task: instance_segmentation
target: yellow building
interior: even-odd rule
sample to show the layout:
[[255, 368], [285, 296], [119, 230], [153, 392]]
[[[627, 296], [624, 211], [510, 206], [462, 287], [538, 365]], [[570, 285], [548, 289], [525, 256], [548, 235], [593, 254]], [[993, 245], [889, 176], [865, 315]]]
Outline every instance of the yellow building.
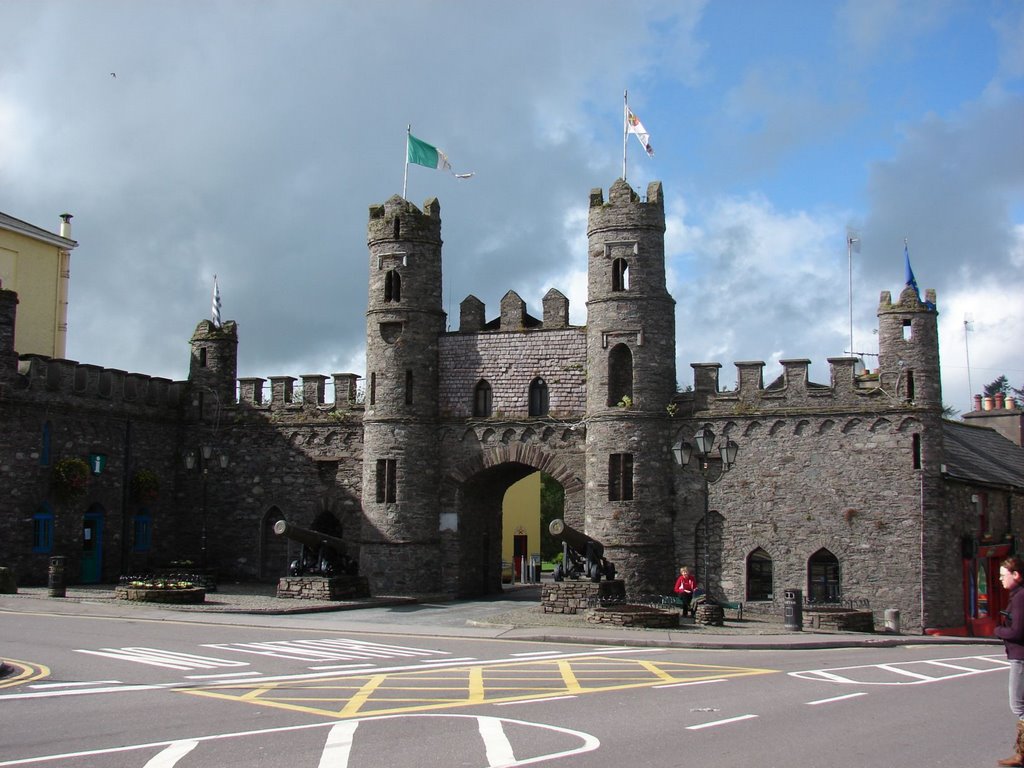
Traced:
[[66, 356], [68, 289], [70, 273], [70, 251], [78, 245], [70, 236], [70, 214], [61, 215], [60, 234], [53, 233], [0, 212], [0, 284], [4, 289], [17, 291], [19, 300], [15, 333], [15, 350], [20, 354], [37, 354], [62, 359]]
[[532, 555], [540, 553], [540, 520], [541, 472], [534, 472], [508, 488], [503, 501], [502, 514], [502, 561], [513, 564], [517, 582], [521, 580], [522, 557], [525, 555], [528, 564]]

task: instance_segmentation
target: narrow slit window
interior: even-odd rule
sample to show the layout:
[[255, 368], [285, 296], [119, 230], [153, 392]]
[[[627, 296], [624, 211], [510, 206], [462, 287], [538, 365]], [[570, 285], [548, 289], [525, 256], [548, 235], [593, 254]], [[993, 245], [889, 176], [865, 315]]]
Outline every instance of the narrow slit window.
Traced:
[[915, 400], [915, 391], [914, 370], [907, 370], [906, 375], [906, 399], [911, 402]]
[[378, 459], [376, 463], [376, 499], [378, 503], [395, 503], [397, 494], [397, 482], [396, 478], [397, 462], [393, 459]]
[[609, 501], [624, 501], [633, 499], [633, 454], [627, 453], [611, 454], [609, 458]]
[[374, 372], [370, 374], [370, 378], [369, 397], [370, 405], [374, 405], [376, 398], [376, 373]]
[[401, 302], [401, 275], [395, 270], [390, 270], [385, 274], [384, 297], [385, 302]]
[[912, 434], [912, 453], [913, 469], [922, 469], [922, 459], [921, 438], [920, 434]]
[[911, 340], [912, 336], [912, 322], [909, 318], [902, 321], [902, 331], [903, 339], [907, 341]]

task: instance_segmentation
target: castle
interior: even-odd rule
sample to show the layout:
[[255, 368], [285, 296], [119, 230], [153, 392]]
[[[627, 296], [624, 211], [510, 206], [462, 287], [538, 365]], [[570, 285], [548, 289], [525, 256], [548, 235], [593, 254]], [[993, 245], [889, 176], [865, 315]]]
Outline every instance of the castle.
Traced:
[[[1019, 534], [1024, 503], [1024, 462], [1008, 484], [950, 470], [949, 431], [992, 432], [942, 420], [936, 297], [907, 286], [895, 301], [886, 290], [878, 303], [879, 368], [860, 373], [855, 357], [831, 357], [828, 384], [808, 380], [809, 360], [784, 360], [782, 376], [765, 385], [760, 361], [737, 362], [738, 387], [721, 391], [718, 363], [693, 363], [693, 387], [677, 392], [675, 306], [665, 282], [663, 187], [652, 182], [642, 198], [621, 178], [607, 192], [592, 190], [589, 204], [587, 325], [571, 326], [566, 296], [549, 290], [537, 319], [513, 291], [502, 298], [499, 317], [487, 322], [483, 304], [471, 295], [461, 303], [458, 330], [444, 330], [440, 204], [432, 198], [421, 209], [398, 196], [369, 208], [365, 397], [357, 398], [357, 374], [275, 376], [264, 378], [237, 378], [238, 328], [201, 320], [192, 337], [188, 379], [178, 382], [36, 355], [19, 355], [14, 347], [17, 295], [0, 287], [0, 563], [13, 567], [21, 583], [44, 583], [51, 554], [68, 556], [68, 581], [107, 581], [172, 560], [187, 560], [235, 579], [275, 579], [285, 571], [287, 542], [272, 533], [279, 518], [340, 536], [349, 542], [374, 593], [473, 596], [501, 590], [501, 501], [509, 485], [540, 469], [565, 488], [565, 521], [600, 541], [631, 593], [667, 592], [680, 563], [691, 563], [712, 594], [766, 612], [780, 611], [784, 589], [799, 589], [813, 602], [900, 610], [905, 630], [960, 626], [995, 614], [995, 596], [982, 591]], [[708, 485], [695, 462], [682, 466], [676, 454], [704, 426], [740, 449], [731, 471], [710, 460]], [[57, 467], [67, 457], [89, 458], [92, 472], [83, 488], [62, 486]], [[972, 572], [970, 613], [964, 573]]]

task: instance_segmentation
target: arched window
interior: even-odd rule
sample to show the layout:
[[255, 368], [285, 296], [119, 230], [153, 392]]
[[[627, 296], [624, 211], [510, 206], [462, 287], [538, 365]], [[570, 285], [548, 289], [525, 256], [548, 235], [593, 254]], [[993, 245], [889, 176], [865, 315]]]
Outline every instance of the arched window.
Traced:
[[612, 407], [622, 404], [631, 403], [633, 395], [633, 365], [632, 354], [628, 346], [624, 344], [617, 344], [610, 351], [608, 357], [608, 391], [607, 406]]
[[42, 553], [48, 553], [53, 550], [54, 516], [51, 508], [45, 502], [37, 511], [33, 517], [33, 552]]
[[490, 417], [492, 414], [492, 389], [490, 384], [486, 380], [482, 380], [475, 386], [473, 408], [473, 416], [480, 417]]
[[751, 601], [758, 600], [771, 600], [773, 596], [773, 561], [766, 551], [759, 547], [749, 554], [747, 560], [747, 582], [746, 599]]
[[623, 258], [615, 258], [612, 263], [612, 292], [618, 292], [627, 291], [629, 288], [629, 269], [628, 262]]
[[546, 382], [541, 377], [537, 377], [531, 382], [529, 390], [529, 416], [542, 416], [547, 415], [549, 410], [548, 389]]
[[396, 270], [390, 270], [385, 274], [384, 295], [385, 302], [397, 302], [401, 301], [401, 276]]
[[808, 561], [808, 603], [832, 603], [839, 602], [841, 598], [839, 562], [835, 555], [823, 547], [813, 554]]

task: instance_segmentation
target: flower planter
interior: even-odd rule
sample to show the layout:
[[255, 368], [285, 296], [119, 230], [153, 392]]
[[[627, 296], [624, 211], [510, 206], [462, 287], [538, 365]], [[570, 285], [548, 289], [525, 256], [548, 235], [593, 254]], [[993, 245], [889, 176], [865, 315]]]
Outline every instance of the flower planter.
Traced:
[[117, 599], [130, 601], [172, 604], [199, 604], [205, 602], [206, 590], [200, 587], [182, 588], [168, 588], [148, 586], [118, 586], [115, 591]]

